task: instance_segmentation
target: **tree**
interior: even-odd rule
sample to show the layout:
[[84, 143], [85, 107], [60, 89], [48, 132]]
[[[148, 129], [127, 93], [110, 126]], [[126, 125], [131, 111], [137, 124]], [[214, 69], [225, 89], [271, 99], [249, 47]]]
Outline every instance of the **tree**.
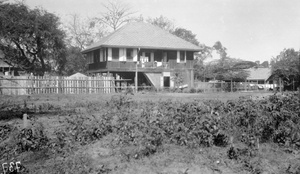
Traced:
[[189, 30], [182, 28], [176, 28], [175, 31], [174, 31], [171, 33], [193, 44], [198, 46], [199, 44], [198, 40], [196, 38], [196, 34], [194, 34]]
[[175, 84], [175, 88], [178, 88], [183, 84], [184, 80], [182, 72], [179, 70], [175, 70], [174, 72], [174, 76], [172, 77], [172, 81], [173, 80]]
[[161, 15], [160, 17], [152, 18], [148, 18], [146, 21], [151, 24], [159, 27], [166, 31], [171, 32], [169, 33], [173, 33], [175, 28], [175, 26], [174, 22], [165, 17]]
[[267, 61], [263, 61], [265, 62], [261, 63], [261, 66], [265, 68], [269, 68], [269, 62]]
[[223, 46], [221, 42], [219, 41], [217, 41], [213, 46], [213, 48], [218, 52], [216, 53], [220, 54], [220, 61], [221, 59], [220, 63], [222, 64], [225, 60], [227, 56], [227, 48]]
[[166, 31], [172, 34], [189, 42], [195, 45], [199, 46], [199, 42], [196, 38], [196, 34], [192, 33], [192, 31], [184, 28], [179, 27], [175, 28], [175, 25], [173, 21], [161, 15], [160, 17], [152, 18], [148, 18], [146, 21], [151, 24], [157, 26]]
[[[204, 81], [208, 79], [220, 80], [224, 80], [243, 81], [249, 76], [249, 73], [244, 69], [252, 68], [250, 67], [256, 66], [256, 63], [249, 61], [244, 61], [240, 59], [231, 58], [227, 56], [227, 50], [222, 44], [220, 41], [217, 41], [212, 48], [207, 47], [207, 54], [203, 54], [203, 58], [200, 53], [200, 57], [196, 59], [201, 60], [203, 60], [195, 64], [194, 69], [195, 67], [195, 75], [197, 79]], [[206, 64], [205, 65], [203, 61], [210, 56], [212, 50], [216, 50], [220, 55], [220, 59], [216, 61]], [[195, 56], [198, 57], [199, 53]]]
[[37, 75], [43, 75], [47, 71], [53, 71], [61, 73], [64, 67], [66, 61], [65, 56], [65, 49], [66, 47], [64, 42], [65, 34], [60, 28], [59, 18], [53, 14], [41, 9], [36, 9], [32, 10], [23, 4], [21, 3], [16, 4], [0, 3], [0, 49], [4, 55], [4, 61], [12, 66], [17, 67], [28, 72], [32, 72]]
[[131, 11], [131, 9], [128, 5], [123, 3], [122, 1], [116, 0], [109, 0], [106, 4], [102, 4], [105, 9], [105, 13], [104, 11], [101, 15], [102, 16], [94, 19], [98, 22], [99, 22], [103, 23], [110, 27], [114, 30], [118, 29], [119, 27], [128, 22], [132, 20], [134, 20], [133, 19], [132, 15], [136, 12]]
[[81, 48], [72, 46], [68, 46], [66, 54], [67, 54], [67, 63], [65, 66], [65, 70], [64, 68], [63, 74], [68, 76], [78, 72], [82, 73], [86, 73], [87, 69], [87, 61], [85, 57], [81, 53]]
[[299, 70], [299, 61], [298, 54], [300, 54], [293, 49], [291, 48], [289, 49], [284, 49], [284, 50], [280, 52], [280, 54], [275, 57], [271, 59], [271, 69], [272, 73], [270, 78], [278, 81], [279, 80], [283, 80], [284, 86], [292, 88], [292, 84], [293, 86], [297, 80], [299, 84], [300, 73]]
[[220, 80], [227, 80], [240, 81], [244, 81], [249, 75], [249, 73], [244, 70], [249, 68], [249, 66], [244, 66], [249, 62], [238, 59], [227, 57], [226, 58], [220, 59], [217, 64], [215, 64], [211, 70], [212, 74], [214, 75], [215, 79]]
[[71, 20], [65, 25], [67, 35], [67, 39], [70, 46], [77, 47], [81, 48], [81, 50], [85, 49], [88, 45], [90, 45], [95, 42], [96, 42], [101, 38], [108, 34], [107, 33], [105, 26], [104, 27], [102, 23], [96, 23], [91, 19], [86, 18], [82, 18], [77, 14], [72, 14], [70, 17]]

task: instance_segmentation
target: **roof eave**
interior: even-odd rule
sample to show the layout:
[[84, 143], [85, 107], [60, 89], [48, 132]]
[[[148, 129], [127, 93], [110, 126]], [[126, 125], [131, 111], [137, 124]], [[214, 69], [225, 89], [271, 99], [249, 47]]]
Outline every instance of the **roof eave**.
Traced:
[[197, 52], [201, 51], [200, 47], [199, 49], [189, 48], [178, 48], [162, 47], [146, 46], [136, 46], [120, 45], [101, 45], [99, 46], [98, 46], [84, 50], [81, 53], [85, 54], [91, 51], [96, 50], [100, 48], [104, 48], [105, 46], [105, 48], [109, 47], [114, 48], [134, 48], [147, 49], [151, 49], [168, 50], [179, 50], [190, 51]]

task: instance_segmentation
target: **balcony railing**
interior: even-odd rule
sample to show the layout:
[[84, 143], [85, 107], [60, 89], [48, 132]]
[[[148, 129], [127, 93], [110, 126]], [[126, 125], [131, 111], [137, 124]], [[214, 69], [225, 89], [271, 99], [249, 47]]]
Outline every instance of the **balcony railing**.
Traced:
[[[193, 68], [193, 63], [194, 62], [190, 61], [179, 63], [177, 63], [176, 60], [169, 60], [169, 62], [138, 62], [137, 66], [139, 69], [152, 70], [174, 69], [189, 69]], [[118, 69], [135, 70], [136, 68], [136, 62], [126, 62], [113, 61], [109, 62], [102, 62], [91, 64], [89, 64], [89, 68], [90, 70], [101, 69]]]

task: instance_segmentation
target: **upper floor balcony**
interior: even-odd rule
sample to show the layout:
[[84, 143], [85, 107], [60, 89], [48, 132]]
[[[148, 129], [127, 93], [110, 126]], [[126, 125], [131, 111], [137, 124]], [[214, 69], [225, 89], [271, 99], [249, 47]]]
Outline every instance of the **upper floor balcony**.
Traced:
[[139, 61], [135, 62], [131, 61], [132, 62], [126, 61], [111, 61], [101, 62], [90, 64], [88, 65], [89, 70], [99, 70], [104, 69], [102, 70], [119, 71], [135, 71], [137, 68], [139, 71], [152, 72], [158, 72], [167, 71], [175, 69], [192, 69], [193, 67], [193, 62], [192, 60], [188, 60], [184, 62], [177, 63], [176, 60], [170, 60], [167, 62], [155, 62], [157, 61], [151, 62], [143, 62]]

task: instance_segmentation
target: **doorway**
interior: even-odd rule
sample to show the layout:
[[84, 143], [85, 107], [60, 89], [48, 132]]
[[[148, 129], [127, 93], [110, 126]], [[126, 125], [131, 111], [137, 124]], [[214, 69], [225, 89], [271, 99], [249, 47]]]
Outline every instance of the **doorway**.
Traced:
[[170, 77], [166, 76], [162, 77], [164, 78], [164, 87], [170, 87]]

